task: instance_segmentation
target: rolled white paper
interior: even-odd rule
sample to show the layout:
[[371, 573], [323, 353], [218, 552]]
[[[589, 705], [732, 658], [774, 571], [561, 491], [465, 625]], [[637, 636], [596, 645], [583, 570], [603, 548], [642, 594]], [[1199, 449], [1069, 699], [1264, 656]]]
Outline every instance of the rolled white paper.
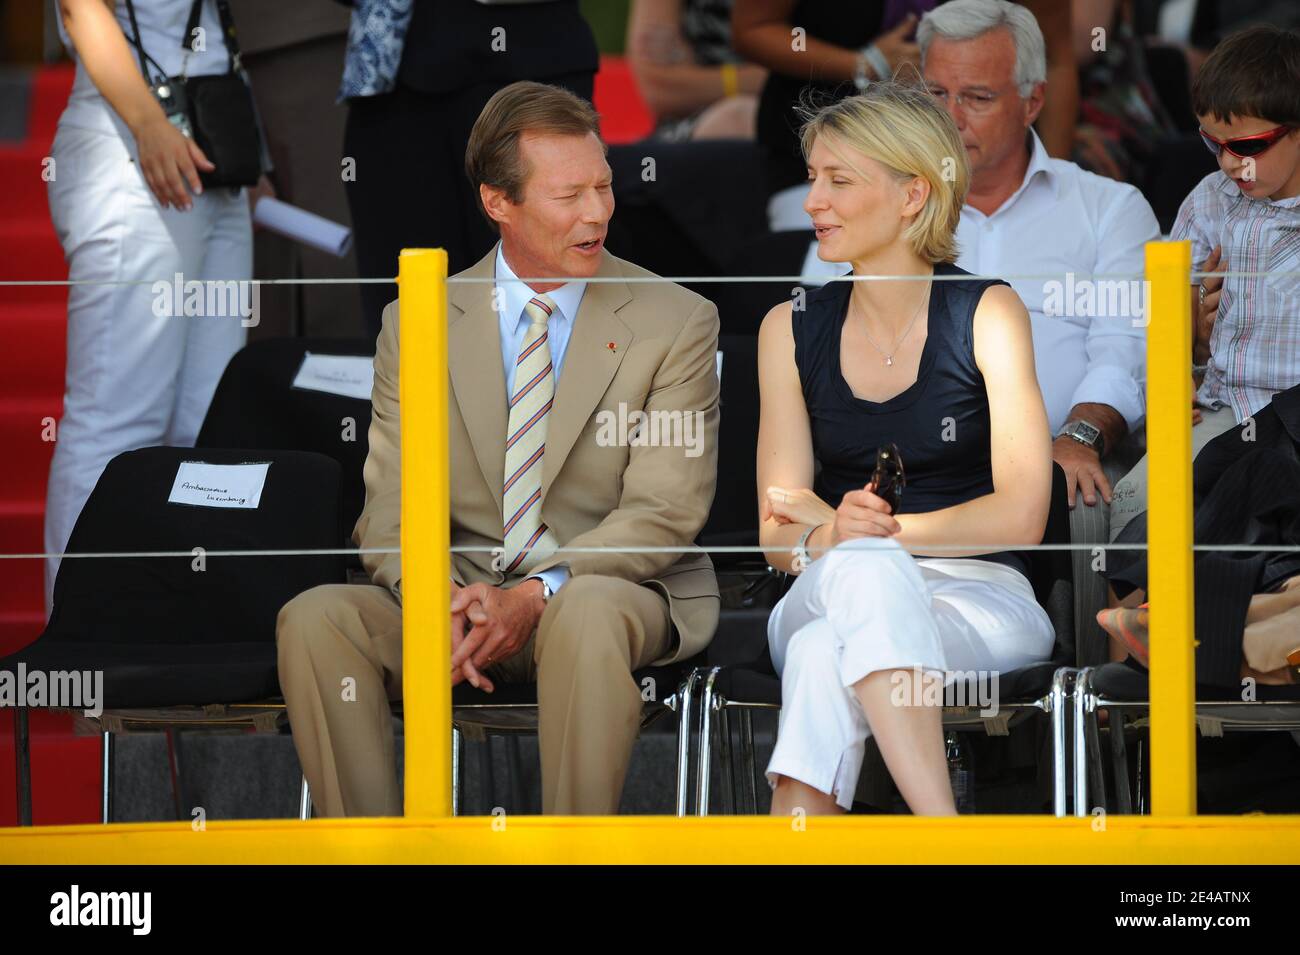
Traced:
[[340, 224], [272, 197], [263, 197], [256, 203], [253, 214], [253, 220], [256, 225], [280, 235], [341, 258], [347, 254], [352, 242], [352, 234], [350, 229]]

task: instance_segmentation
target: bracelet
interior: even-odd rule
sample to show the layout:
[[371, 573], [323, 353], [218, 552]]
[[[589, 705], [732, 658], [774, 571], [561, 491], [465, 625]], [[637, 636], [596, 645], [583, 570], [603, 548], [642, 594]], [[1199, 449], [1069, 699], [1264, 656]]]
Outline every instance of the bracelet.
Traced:
[[876, 44], [872, 43], [862, 50], [862, 56], [875, 72], [877, 80], [882, 81], [890, 79], [893, 71], [887, 58]]
[[730, 98], [739, 94], [740, 90], [738, 69], [736, 63], [725, 63], [720, 66], [724, 98]]
[[824, 523], [811, 526], [803, 533], [794, 549], [794, 560], [791, 568], [799, 574], [813, 559], [806, 549], [807, 543], [811, 537]]

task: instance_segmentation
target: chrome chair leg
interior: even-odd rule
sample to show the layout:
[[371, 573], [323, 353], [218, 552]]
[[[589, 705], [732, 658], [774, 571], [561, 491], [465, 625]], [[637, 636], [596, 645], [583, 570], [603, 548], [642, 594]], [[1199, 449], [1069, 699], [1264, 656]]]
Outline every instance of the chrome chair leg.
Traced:
[[1108, 725], [1114, 782], [1116, 793], [1116, 807], [1118, 812], [1130, 815], [1133, 811], [1133, 803], [1129, 780], [1123, 713], [1121, 708], [1111, 707], [1108, 714]]
[[16, 764], [15, 768], [17, 819], [19, 826], [32, 826], [30, 731], [28, 707], [20, 706], [16, 709], [14, 727]]
[[111, 821], [112, 815], [111, 793], [112, 787], [113, 755], [114, 746], [112, 734], [106, 730], [102, 732], [102, 782], [101, 819], [102, 823], [107, 824]]
[[689, 767], [689, 748], [692, 729], [691, 724], [695, 688], [701, 669], [695, 668], [686, 676], [679, 691], [677, 739], [677, 766], [675, 804], [675, 809], [677, 817], [683, 817], [688, 813]]
[[1084, 714], [1087, 699], [1090, 695], [1090, 668], [1084, 668], [1076, 677], [1074, 687], [1073, 765], [1074, 779], [1074, 816], [1085, 817], [1088, 813], [1087, 779], [1089, 770], [1087, 763], [1085, 723]]
[[311, 818], [312, 810], [312, 803], [308, 781], [304, 773], [301, 778], [299, 806], [299, 820], [305, 821]]
[[742, 708], [737, 713], [740, 734], [742, 781], [743, 812], [754, 815], [758, 814], [756, 772], [756, 756], [754, 744], [752, 718], [752, 709]]
[[1066, 686], [1071, 677], [1071, 671], [1067, 668], [1061, 667], [1054, 672], [1049, 698], [1050, 714], [1052, 733], [1053, 779], [1053, 808], [1055, 816], [1059, 818], [1066, 816], [1067, 796], [1066, 733], [1067, 706], [1069, 698]]
[[733, 757], [732, 738], [729, 715], [725, 700], [715, 695], [713, 703], [717, 713], [717, 729], [720, 759], [723, 776], [723, 792], [724, 814], [731, 815], [736, 814], [737, 794], [737, 783], [735, 773], [735, 761]]
[[709, 808], [710, 771], [714, 701], [714, 682], [721, 668], [712, 666], [709, 670], [700, 704], [701, 716], [700, 739], [700, 750], [697, 762], [697, 774], [696, 815], [707, 816]]
[[460, 729], [453, 724], [452, 731], [452, 748], [451, 757], [452, 765], [451, 769], [452, 785], [451, 799], [453, 816], [460, 815], [460, 804], [463, 764], [463, 739]]
[[1096, 805], [1087, 805], [1088, 814], [1098, 807], [1105, 811], [1110, 810], [1100, 747], [1098, 712], [1095, 699], [1089, 689], [1089, 698], [1085, 700], [1084, 714], [1085, 750], [1087, 758], [1088, 785], [1089, 791], [1095, 794], [1091, 801]]

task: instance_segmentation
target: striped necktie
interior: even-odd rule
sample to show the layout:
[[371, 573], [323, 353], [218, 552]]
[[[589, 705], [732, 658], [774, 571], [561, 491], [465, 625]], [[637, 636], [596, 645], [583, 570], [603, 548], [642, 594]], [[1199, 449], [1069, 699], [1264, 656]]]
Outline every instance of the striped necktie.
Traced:
[[526, 572], [559, 546], [541, 518], [541, 481], [548, 417], [554, 398], [554, 375], [548, 341], [547, 323], [557, 306], [544, 294], [532, 298], [524, 308], [530, 321], [515, 366], [509, 406], [503, 496], [505, 569], [507, 573]]

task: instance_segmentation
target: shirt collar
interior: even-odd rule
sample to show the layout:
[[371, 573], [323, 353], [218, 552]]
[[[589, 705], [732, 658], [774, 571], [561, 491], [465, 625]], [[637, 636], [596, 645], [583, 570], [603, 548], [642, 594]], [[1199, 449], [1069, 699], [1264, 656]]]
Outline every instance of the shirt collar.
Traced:
[[[1052, 189], [1054, 199], [1059, 194], [1059, 174], [1052, 164], [1052, 160], [1035, 131], [1031, 128], [1027, 131], [1030, 159], [1023, 179], [1017, 190], [1004, 201], [991, 215], [995, 216], [1012, 207], [1021, 195], [1028, 189], [1035, 178], [1041, 176], [1043, 183]], [[975, 210], [967, 204], [967, 209]]]
[[1258, 200], [1252, 199], [1244, 194], [1231, 178], [1220, 170], [1218, 174], [1218, 188], [1228, 199], [1242, 199], [1248, 201], [1261, 202], [1269, 206], [1286, 209], [1294, 209], [1300, 207], [1300, 196], [1286, 198], [1275, 200], [1264, 197]]
[[[504, 314], [516, 324], [524, 319], [524, 307], [536, 293], [525, 283], [513, 280], [518, 278], [504, 257], [502, 244], [498, 241], [496, 254], [495, 271], [497, 286], [501, 291]], [[571, 323], [575, 320], [588, 283], [584, 280], [574, 280], [546, 293], [559, 309], [560, 316]]]

